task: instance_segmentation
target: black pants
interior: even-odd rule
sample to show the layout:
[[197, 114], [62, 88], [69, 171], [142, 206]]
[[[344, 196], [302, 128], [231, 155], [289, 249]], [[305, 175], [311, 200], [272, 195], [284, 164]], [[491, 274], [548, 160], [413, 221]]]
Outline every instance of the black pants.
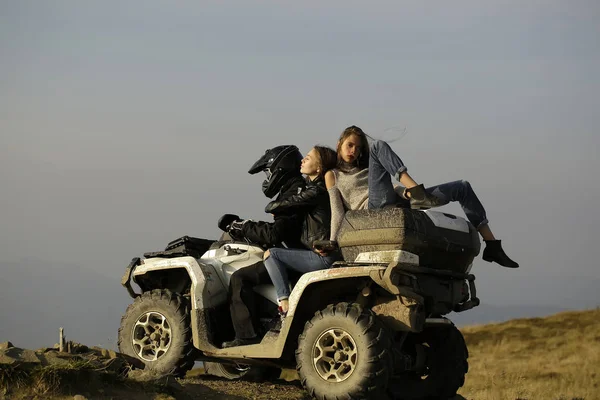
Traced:
[[230, 279], [229, 292], [229, 300], [231, 316], [237, 339], [249, 339], [257, 336], [256, 329], [258, 321], [256, 309], [256, 293], [252, 290], [256, 286], [262, 284], [270, 283], [271, 279], [263, 263], [262, 261], [253, 265], [242, 268], [233, 273]]

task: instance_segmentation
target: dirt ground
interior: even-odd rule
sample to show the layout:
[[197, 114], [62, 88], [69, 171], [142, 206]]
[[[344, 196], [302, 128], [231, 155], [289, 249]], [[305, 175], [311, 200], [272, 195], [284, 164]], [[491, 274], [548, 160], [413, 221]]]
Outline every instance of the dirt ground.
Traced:
[[278, 380], [272, 383], [258, 383], [246, 381], [230, 381], [225, 379], [207, 376], [208, 375], [199, 375], [180, 381], [189, 399], [212, 399], [237, 400], [248, 399], [273, 400], [285, 399], [292, 400], [311, 399], [303, 389], [299, 381], [292, 381]]
[[281, 379], [268, 383], [259, 383], [242, 380], [232, 381], [203, 374], [203, 370], [199, 368], [191, 371], [185, 379], [178, 380], [174, 387], [158, 388], [143, 384], [126, 382], [108, 384], [85, 382], [78, 380], [67, 386], [61, 385], [61, 394], [48, 392], [45, 388], [35, 384], [20, 388], [12, 386], [8, 391], [0, 390], [0, 400], [125, 400], [189, 400], [196, 399], [219, 400], [243, 400], [248, 399], [271, 400], [298, 400], [310, 398], [301, 386], [298, 380], [288, 382], [288, 381]]
[[[453, 400], [600, 400], [600, 383], [598, 369], [600, 362], [600, 308], [592, 310], [566, 312], [543, 318], [520, 319], [500, 323], [461, 329], [469, 346], [469, 360], [470, 366], [465, 385]], [[274, 399], [297, 400], [310, 398], [294, 377], [294, 371], [285, 371], [280, 379], [272, 383], [257, 383], [249, 381], [232, 381], [205, 375], [200, 367], [189, 372], [185, 379], [177, 381], [174, 386], [158, 390], [146, 384], [127, 381], [112, 382], [99, 381], [93, 386], [89, 380], [76, 379], [66, 382], [75, 387], [61, 386], [62, 395], [49, 396], [42, 385], [19, 386], [19, 379], [14, 379], [9, 391], [3, 383], [3, 377], [0, 373], [0, 399], [31, 400], [115, 400], [119, 399], [136, 400], [162, 400], [215, 399], [235, 400], [254, 399], [269, 400]]]

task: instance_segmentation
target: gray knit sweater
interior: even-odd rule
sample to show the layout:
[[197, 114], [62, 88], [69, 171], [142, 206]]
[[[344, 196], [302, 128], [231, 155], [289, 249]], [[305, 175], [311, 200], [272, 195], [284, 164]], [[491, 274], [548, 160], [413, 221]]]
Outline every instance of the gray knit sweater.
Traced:
[[331, 221], [331, 240], [336, 240], [338, 232], [342, 222], [346, 210], [354, 210], [367, 209], [368, 205], [368, 168], [360, 170], [355, 167], [347, 171], [343, 171], [336, 169], [333, 170], [336, 181], [335, 186], [329, 189], [332, 216]]

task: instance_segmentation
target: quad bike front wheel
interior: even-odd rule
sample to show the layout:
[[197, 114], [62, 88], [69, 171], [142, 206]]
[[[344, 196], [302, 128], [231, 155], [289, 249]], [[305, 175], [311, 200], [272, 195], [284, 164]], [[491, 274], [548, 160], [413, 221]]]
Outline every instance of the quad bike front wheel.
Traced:
[[306, 323], [303, 333], [299, 336], [299, 344], [296, 353], [297, 368], [302, 384], [311, 396], [323, 400], [385, 397], [391, 367], [390, 338], [387, 331], [371, 310], [366, 310], [356, 303], [337, 303], [315, 313], [314, 317]]
[[194, 366], [195, 352], [191, 339], [190, 317], [188, 304], [187, 300], [180, 295], [165, 289], [157, 289], [143, 293], [138, 297], [134, 301], [127, 309], [125, 314], [122, 318], [118, 334], [118, 345], [120, 352], [139, 359], [146, 364], [146, 368], [162, 374], [171, 374], [178, 377], [182, 377]]
[[455, 396], [459, 388], [463, 386], [465, 381], [465, 376], [468, 370], [468, 350], [463, 336], [455, 325], [440, 327], [429, 327], [419, 333], [411, 333], [403, 345], [403, 351], [412, 352], [419, 348], [425, 355], [425, 364], [417, 371], [402, 373], [393, 377], [390, 383], [390, 392], [396, 397], [404, 400], [429, 399], [442, 399], [451, 398]]

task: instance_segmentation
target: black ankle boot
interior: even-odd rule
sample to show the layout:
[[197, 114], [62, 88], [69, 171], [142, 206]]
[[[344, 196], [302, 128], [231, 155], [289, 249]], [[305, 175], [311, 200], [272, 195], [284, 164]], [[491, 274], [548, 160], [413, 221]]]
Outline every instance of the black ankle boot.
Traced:
[[427, 192], [422, 184], [416, 186], [406, 190], [406, 192], [410, 194], [410, 205], [412, 209], [429, 209], [429, 208], [441, 206], [445, 204], [442, 200], [432, 195]]
[[502, 266], [509, 268], [518, 268], [519, 264], [509, 258], [502, 248], [501, 244], [501, 240], [492, 240], [490, 241], [485, 241], [486, 245], [482, 256], [483, 260], [490, 262], [495, 262]]
[[278, 311], [278, 315], [272, 319], [272, 322], [270, 330], [276, 332], [280, 332], [283, 324], [287, 316], [287, 312], [284, 312], [281, 307], [282, 306], [279, 306]]

